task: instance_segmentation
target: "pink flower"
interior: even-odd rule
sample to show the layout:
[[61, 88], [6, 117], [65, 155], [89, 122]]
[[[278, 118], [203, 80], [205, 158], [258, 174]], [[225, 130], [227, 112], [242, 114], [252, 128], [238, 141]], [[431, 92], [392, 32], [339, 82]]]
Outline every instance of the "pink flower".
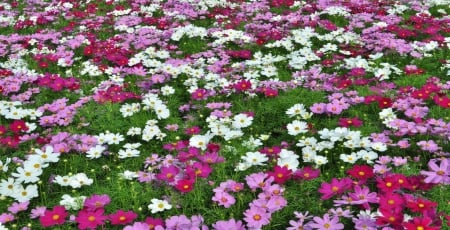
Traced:
[[228, 193], [227, 192], [219, 191], [220, 192], [216, 192], [212, 199], [213, 201], [217, 202], [219, 206], [223, 206], [226, 208], [228, 208], [232, 206], [236, 201], [234, 197]]
[[309, 225], [315, 229], [322, 230], [339, 230], [344, 229], [344, 225], [343, 224], [339, 222], [339, 217], [337, 216], [332, 217], [334, 218], [330, 218], [329, 214], [326, 214], [322, 217], [324, 218], [317, 217], [317, 216], [313, 218], [314, 222]]
[[254, 229], [259, 229], [263, 226], [269, 224], [271, 215], [269, 214], [271, 213], [267, 213], [265, 209], [258, 207], [254, 206], [249, 209], [247, 209], [244, 213], [244, 219], [247, 223], [247, 227]]
[[420, 171], [421, 175], [425, 175], [426, 177], [424, 180], [425, 183], [439, 183], [450, 184], [450, 166], [448, 163], [448, 159], [443, 157], [440, 161], [439, 167], [437, 164], [437, 160], [433, 159], [428, 162], [428, 166], [431, 171]]
[[313, 104], [310, 108], [311, 111], [316, 114], [322, 114], [326, 112], [326, 106], [328, 106], [324, 103], [317, 103]]

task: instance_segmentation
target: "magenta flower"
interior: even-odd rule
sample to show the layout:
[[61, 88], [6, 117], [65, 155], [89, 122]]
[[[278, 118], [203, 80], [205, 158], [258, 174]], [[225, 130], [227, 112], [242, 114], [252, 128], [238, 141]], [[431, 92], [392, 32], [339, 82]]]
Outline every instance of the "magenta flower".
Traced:
[[431, 171], [421, 171], [420, 173], [426, 177], [424, 180], [425, 183], [439, 183], [450, 184], [450, 166], [448, 162], [448, 158], [442, 158], [438, 167], [437, 163], [437, 159], [433, 159], [428, 162], [428, 166]]
[[160, 172], [156, 176], [157, 179], [162, 180], [168, 182], [172, 182], [175, 180], [175, 176], [179, 173], [179, 169], [175, 166], [173, 165], [171, 165], [167, 167], [161, 167]]
[[77, 218], [76, 216], [75, 220], [78, 224], [79, 229], [96, 229], [98, 225], [103, 225], [107, 219], [107, 216], [104, 216], [104, 210], [102, 209], [97, 209], [94, 211], [89, 211], [84, 209], [79, 212]]
[[317, 217], [317, 216], [313, 218], [314, 222], [310, 224], [311, 227], [315, 229], [322, 230], [339, 230], [344, 229], [344, 225], [343, 224], [339, 222], [339, 217], [335, 216], [331, 219], [330, 218], [329, 214], [326, 214], [322, 217], [324, 218]]
[[369, 188], [365, 186], [362, 188], [358, 185], [356, 185], [353, 193], [349, 193], [348, 196], [353, 200], [349, 203], [353, 204], [357, 204], [361, 205], [366, 209], [370, 209], [369, 203], [377, 203], [378, 201], [377, 193], [375, 192], [370, 192]]
[[353, 181], [349, 178], [346, 177], [341, 180], [340, 180], [336, 178], [332, 178], [331, 183], [329, 183], [323, 182], [318, 190], [322, 195], [321, 200], [326, 200], [336, 195], [342, 194], [345, 191], [351, 188]]
[[66, 210], [64, 206], [56, 206], [52, 209], [54, 210], [46, 210], [43, 216], [39, 217], [41, 218], [39, 219], [42, 226], [47, 227], [57, 225], [61, 225], [65, 223], [66, 219], [69, 214]]
[[99, 195], [95, 194], [85, 200], [84, 205], [85, 209], [88, 211], [93, 211], [97, 209], [102, 209], [111, 202], [110, 198], [107, 194]]

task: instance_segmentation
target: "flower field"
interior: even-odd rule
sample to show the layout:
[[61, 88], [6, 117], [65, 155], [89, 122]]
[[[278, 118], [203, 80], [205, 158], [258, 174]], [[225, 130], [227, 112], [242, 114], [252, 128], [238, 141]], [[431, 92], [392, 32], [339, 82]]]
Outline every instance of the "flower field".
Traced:
[[427, 230], [450, 229], [450, 0], [257, 0], [117, 0], [95, 1], [55, 0], [7, 0], [0, 3], [0, 229], [100, 229], [241, 230], [245, 229], [364, 230]]

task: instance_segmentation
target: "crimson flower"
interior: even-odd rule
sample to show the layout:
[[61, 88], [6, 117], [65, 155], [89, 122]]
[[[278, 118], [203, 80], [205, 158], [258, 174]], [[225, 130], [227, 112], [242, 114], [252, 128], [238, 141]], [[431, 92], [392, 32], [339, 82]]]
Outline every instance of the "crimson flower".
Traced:
[[242, 80], [240, 81], [235, 84], [234, 83], [234, 88], [238, 91], [245, 91], [249, 89], [251, 89], [252, 85], [250, 81], [248, 80]]
[[431, 225], [433, 221], [431, 218], [424, 216], [426, 217], [415, 217], [411, 220], [406, 223], [402, 224], [405, 228], [405, 230], [437, 230], [441, 228], [439, 227], [431, 226]]
[[378, 100], [378, 104], [379, 108], [384, 109], [384, 108], [388, 108], [392, 106], [392, 100], [389, 98], [383, 97]]
[[283, 184], [292, 177], [292, 170], [289, 169], [285, 166], [281, 167], [277, 165], [274, 167], [274, 171], [272, 171], [268, 172], [268, 175], [273, 177], [274, 178], [274, 182], [279, 184]]
[[374, 176], [373, 169], [371, 166], [367, 165], [354, 165], [351, 169], [347, 170], [347, 173], [354, 178], [355, 178], [361, 181], [366, 181], [366, 180], [371, 178]]
[[175, 186], [176, 189], [181, 192], [184, 193], [190, 192], [193, 188], [194, 181], [193, 180], [189, 180], [183, 179], [181, 180], [179, 180]]
[[132, 222], [137, 218], [137, 214], [131, 211], [126, 211], [126, 212], [122, 210], [118, 210], [117, 212], [109, 215], [109, 220], [110, 220], [112, 225], [123, 225], [128, 224]]
[[300, 179], [307, 180], [311, 180], [316, 178], [320, 176], [320, 169], [315, 169], [309, 166], [305, 166], [304, 168], [299, 169], [294, 172], [293, 177], [298, 180]]
[[56, 225], [60, 225], [64, 224], [68, 215], [68, 213], [65, 208], [64, 206], [55, 206], [52, 211], [47, 209], [44, 214], [45, 215], [40, 216], [39, 220], [42, 226], [47, 227]]
[[17, 134], [22, 131], [26, 131], [28, 130], [28, 126], [27, 128], [25, 121], [21, 120], [15, 120], [10, 124], [9, 128], [13, 133]]
[[419, 212], [423, 213], [425, 211], [431, 210], [435, 208], [437, 205], [437, 203], [424, 199], [418, 198], [417, 200], [409, 201], [407, 202], [406, 206], [413, 212]]
[[349, 127], [351, 126], [356, 127], [360, 127], [362, 124], [363, 123], [359, 118], [355, 117], [353, 118], [340, 118], [338, 122], [338, 125], [342, 127]]

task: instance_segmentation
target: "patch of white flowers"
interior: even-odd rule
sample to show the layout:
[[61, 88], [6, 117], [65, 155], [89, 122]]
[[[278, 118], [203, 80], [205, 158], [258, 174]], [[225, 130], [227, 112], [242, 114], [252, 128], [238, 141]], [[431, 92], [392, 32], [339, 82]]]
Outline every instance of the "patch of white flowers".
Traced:
[[[19, 202], [23, 202], [28, 201], [38, 196], [38, 188], [36, 184], [40, 181], [40, 177], [42, 174], [44, 169], [48, 167], [50, 163], [55, 163], [59, 161], [59, 153], [53, 152], [53, 148], [50, 146], [45, 147], [45, 152], [39, 149], [34, 149], [34, 154], [28, 155], [28, 157], [21, 165], [16, 168], [16, 172], [11, 173], [12, 178], [11, 176], [6, 179], [2, 179], [0, 185], [0, 196], [10, 197], [14, 199]], [[10, 161], [7, 159], [5, 163], [0, 163], [4, 172], [8, 171], [8, 165]]]

